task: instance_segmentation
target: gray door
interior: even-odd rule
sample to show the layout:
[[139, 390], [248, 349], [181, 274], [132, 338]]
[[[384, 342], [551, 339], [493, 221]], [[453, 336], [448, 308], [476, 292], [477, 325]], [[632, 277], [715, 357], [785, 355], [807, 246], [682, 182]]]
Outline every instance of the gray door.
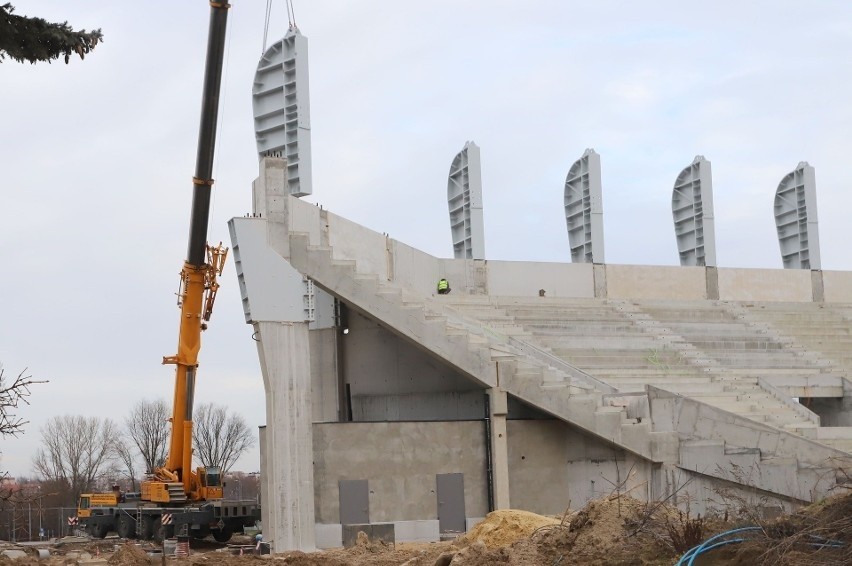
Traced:
[[339, 498], [340, 520], [341, 524], [369, 524], [369, 495], [368, 480], [339, 480]]
[[440, 533], [463, 533], [466, 529], [465, 518], [464, 481], [462, 473], [450, 473], [446, 474], [437, 474], [436, 479], [439, 529]]

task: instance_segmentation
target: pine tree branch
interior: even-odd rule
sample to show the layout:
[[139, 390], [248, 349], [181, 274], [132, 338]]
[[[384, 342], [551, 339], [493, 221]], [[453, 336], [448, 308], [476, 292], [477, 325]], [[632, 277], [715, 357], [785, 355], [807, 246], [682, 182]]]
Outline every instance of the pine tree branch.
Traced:
[[104, 40], [100, 29], [89, 32], [85, 30], [75, 31], [67, 22], [59, 23], [52, 23], [40, 18], [13, 15], [14, 6], [8, 3], [0, 6], [0, 63], [8, 56], [19, 62], [27, 61], [33, 64], [37, 62], [49, 62], [64, 55], [66, 65], [74, 52], [82, 59], [99, 43]]

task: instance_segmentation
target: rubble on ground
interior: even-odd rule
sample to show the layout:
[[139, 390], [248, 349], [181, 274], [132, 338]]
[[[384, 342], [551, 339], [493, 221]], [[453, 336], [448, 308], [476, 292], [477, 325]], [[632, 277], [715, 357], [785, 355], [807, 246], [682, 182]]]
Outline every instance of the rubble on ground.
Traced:
[[[716, 534], [745, 525], [759, 525], [743, 542], [717, 549], [707, 555], [703, 564], [765, 565], [824, 564], [852, 564], [852, 494], [835, 497], [770, 521], [739, 513], [734, 521], [695, 516], [662, 502], [645, 503], [624, 494], [615, 494], [590, 502], [578, 511], [566, 511], [562, 516], [544, 516], [517, 510], [503, 510], [490, 513], [468, 533], [450, 542], [390, 544], [371, 540], [361, 532], [353, 548], [328, 550], [311, 553], [285, 552], [271, 556], [239, 555], [239, 545], [227, 548], [212, 542], [192, 541], [195, 548], [188, 558], [167, 557], [166, 563], [193, 566], [260, 566], [260, 562], [272, 562], [276, 566], [487, 566], [495, 564], [510, 566], [595, 565], [658, 566], [675, 564], [684, 551]], [[34, 545], [0, 544], [0, 566], [144, 566], [161, 564], [162, 558], [153, 544], [116, 539], [95, 540], [79, 538]], [[39, 561], [37, 548], [48, 549], [51, 555]]]

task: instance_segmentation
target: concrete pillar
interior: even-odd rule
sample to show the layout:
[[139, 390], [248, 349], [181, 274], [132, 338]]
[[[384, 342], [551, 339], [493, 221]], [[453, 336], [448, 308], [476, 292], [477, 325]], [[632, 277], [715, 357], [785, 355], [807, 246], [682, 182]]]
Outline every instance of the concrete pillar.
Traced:
[[261, 439], [263, 486], [263, 518], [264, 538], [270, 542], [274, 552], [297, 550], [308, 552], [315, 550], [315, 513], [314, 508], [311, 381], [309, 325], [304, 299], [308, 291], [301, 274], [289, 264], [289, 216], [286, 160], [278, 158], [263, 158], [260, 165], [260, 175], [253, 185], [253, 214], [261, 219], [234, 219], [229, 223], [246, 319], [254, 328], [266, 396], [266, 426]]
[[263, 474], [268, 475], [266, 500], [271, 523], [264, 522], [264, 537], [271, 541], [273, 551], [277, 553], [292, 550], [310, 552], [316, 550], [314, 502], [310, 364], [308, 322], [255, 322], [259, 355], [266, 393], [266, 467]]
[[607, 298], [606, 264], [593, 264], [593, 281], [595, 298]]
[[267, 456], [270, 452], [267, 442], [266, 429], [266, 425], [258, 426], [258, 435], [260, 455], [260, 472], [261, 470], [260, 487], [261, 521], [263, 525], [275, 525], [274, 508], [270, 503], [269, 497], [270, 491], [270, 479], [273, 471], [268, 466], [268, 460]]
[[499, 388], [488, 389], [491, 426], [492, 481], [492, 495], [495, 509], [510, 509], [510, 494], [506, 419], [508, 411], [506, 392]]
[[709, 300], [719, 300], [720, 296], [719, 291], [718, 268], [714, 266], [705, 266], [706, 288], [706, 298]]
[[824, 284], [823, 277], [823, 272], [820, 270], [811, 270], [812, 292], [812, 298], [813, 302], [825, 302]]

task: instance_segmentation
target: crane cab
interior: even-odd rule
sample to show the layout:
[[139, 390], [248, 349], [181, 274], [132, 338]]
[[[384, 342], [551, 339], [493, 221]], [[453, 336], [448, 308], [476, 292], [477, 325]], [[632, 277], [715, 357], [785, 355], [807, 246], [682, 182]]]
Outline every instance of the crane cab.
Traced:
[[220, 468], [211, 466], [206, 468], [200, 467], [196, 468], [197, 487], [197, 493], [193, 499], [206, 501], [211, 500], [222, 499], [223, 495], [222, 477]]

